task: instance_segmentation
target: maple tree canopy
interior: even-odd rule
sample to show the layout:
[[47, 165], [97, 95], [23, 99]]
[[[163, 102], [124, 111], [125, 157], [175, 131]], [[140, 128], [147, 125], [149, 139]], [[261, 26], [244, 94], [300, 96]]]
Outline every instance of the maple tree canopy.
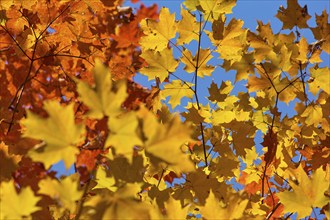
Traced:
[[[308, 4], [302, 7], [297, 0], [287, 0], [287, 6], [281, 6], [275, 16], [282, 24], [281, 32], [275, 33], [270, 24], [259, 21], [256, 30], [245, 29], [243, 20], [228, 17], [237, 2], [233, 0], [187, 0], [182, 2], [179, 20], [169, 7], [158, 10], [156, 3], [148, 8], [140, 2], [137, 10], [123, 6], [123, 0], [0, 0], [0, 7], [0, 175], [0, 219], [247, 219], [310, 218], [330, 218], [329, 205], [330, 189], [330, 72], [322, 58], [330, 59], [330, 26], [326, 10], [311, 16], [308, 12]], [[138, 73], [147, 77], [152, 86], [148, 89], [135, 82], [133, 77]], [[53, 167], [60, 163], [75, 170], [70, 174], [58, 173]], [[218, 81], [220, 74], [231, 74], [234, 80]], [[295, 113], [289, 117], [280, 105]], [[309, 30], [312, 36], [307, 38], [302, 30]], [[311, 26], [307, 23], [313, 18], [317, 24]]]

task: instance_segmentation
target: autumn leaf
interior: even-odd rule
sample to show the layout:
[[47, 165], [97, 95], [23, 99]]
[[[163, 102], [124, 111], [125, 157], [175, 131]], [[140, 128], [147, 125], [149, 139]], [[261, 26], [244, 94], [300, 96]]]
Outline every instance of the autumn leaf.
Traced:
[[211, 191], [206, 201], [206, 205], [202, 207], [199, 207], [200, 211], [202, 215], [205, 219], [239, 219], [243, 217], [243, 214], [245, 210], [248, 203], [248, 199], [242, 199], [233, 195], [230, 196], [228, 201], [227, 202], [221, 201], [217, 198], [216, 199], [215, 195], [213, 191]]
[[29, 152], [29, 155], [33, 160], [43, 162], [46, 168], [48, 168], [62, 159], [68, 169], [74, 162], [76, 158], [76, 155], [79, 151], [76, 145], [82, 142], [85, 131], [83, 125], [76, 125], [74, 115], [73, 104], [63, 107], [56, 101], [49, 101], [44, 103], [44, 108], [50, 117], [46, 118], [43, 118], [29, 111], [27, 113], [27, 118], [21, 121], [21, 123], [25, 128], [23, 136], [40, 140], [44, 140], [45, 144], [38, 147]]
[[215, 46], [216, 44], [217, 46], [217, 50], [220, 54], [220, 57], [224, 59], [225, 60], [229, 60], [231, 63], [236, 62], [241, 60], [243, 53], [243, 51], [247, 42], [246, 40], [247, 38], [247, 30], [242, 28], [244, 23], [242, 20], [236, 20], [234, 17], [224, 29], [222, 35], [221, 33], [221, 38], [217, 39], [215, 39], [209, 32], [208, 35]]
[[182, 56], [181, 60], [185, 65], [184, 70], [189, 73], [194, 73], [197, 69], [197, 76], [201, 77], [202, 78], [205, 76], [210, 76], [214, 70], [214, 66], [210, 65], [206, 63], [213, 58], [212, 54], [210, 49], [201, 49], [193, 58], [191, 52], [188, 50], [183, 50], [182, 55], [183, 53], [183, 58]]
[[188, 109], [188, 113], [184, 112], [183, 114], [182, 112], [182, 116], [186, 118], [187, 121], [191, 121], [196, 124], [202, 123], [204, 121], [204, 117], [200, 115], [199, 111], [198, 110], [195, 106], [192, 106], [192, 107]]
[[95, 189], [99, 189], [106, 188], [110, 190], [111, 191], [115, 192], [117, 189], [118, 188], [113, 185], [115, 185], [115, 181], [113, 177], [109, 176], [107, 176], [107, 173], [105, 168], [101, 166], [99, 166], [97, 170], [96, 177], [95, 179], [97, 183], [97, 185], [92, 188]]
[[132, 112], [127, 113], [116, 117], [110, 117], [108, 120], [108, 126], [110, 133], [106, 141], [105, 146], [109, 146], [110, 145], [114, 147], [116, 154], [120, 154], [124, 155], [128, 158], [131, 158], [133, 151], [134, 146], [142, 146], [143, 144], [137, 132], [138, 122], [136, 114]]
[[0, 169], [0, 181], [8, 180], [11, 178], [12, 174], [16, 169], [18, 166], [19, 161], [21, 160], [21, 156], [12, 154], [11, 155], [8, 151], [8, 147], [4, 142], [0, 142], [0, 158], [1, 158], [0, 162], [0, 166], [6, 169]]
[[265, 154], [264, 161], [265, 159], [266, 165], [270, 165], [276, 156], [277, 146], [278, 145], [277, 134], [272, 131], [274, 130], [270, 129], [269, 129], [267, 134], [264, 136], [264, 140], [262, 143], [262, 144], [266, 149], [267, 147], [267, 151]]
[[321, 107], [317, 105], [311, 106], [310, 104], [301, 115], [301, 117], [307, 118], [305, 120], [306, 125], [310, 126], [313, 125], [316, 127], [319, 125], [322, 120], [323, 115]]
[[147, 153], [151, 154], [156, 157], [161, 159], [167, 163], [175, 168], [183, 171], [190, 170], [194, 167], [186, 154], [186, 153], [181, 150], [182, 145], [189, 141], [191, 132], [189, 125], [181, 123], [178, 117], [173, 118], [165, 124], [160, 124], [152, 113], [147, 112], [143, 108], [139, 113], [139, 117], [144, 119], [143, 131], [147, 139], [144, 143], [145, 149]]
[[107, 116], [113, 116], [118, 115], [121, 111], [121, 105], [125, 100], [127, 96], [126, 89], [126, 83], [123, 81], [117, 82], [116, 85], [118, 87], [116, 92], [112, 91], [113, 86], [110, 72], [101, 62], [100, 60], [97, 60], [94, 70], [94, 75], [95, 87], [91, 88], [88, 84], [80, 80], [76, 80], [77, 82], [77, 90], [80, 96], [81, 101], [90, 108], [89, 117], [99, 119], [106, 115]]
[[[92, 211], [85, 214], [85, 218], [96, 219], [104, 218], [105, 219], [150, 219], [149, 208], [151, 207], [146, 203], [142, 203], [138, 198], [138, 194], [141, 190], [141, 186], [137, 183], [132, 184], [127, 184], [122, 187], [114, 194], [110, 194], [106, 193], [92, 197], [85, 202], [85, 207], [90, 209]], [[95, 208], [100, 206], [101, 210], [98, 212]]]
[[148, 66], [144, 67], [140, 70], [141, 73], [147, 76], [149, 80], [152, 80], [156, 78], [159, 78], [162, 83], [167, 77], [168, 77], [170, 73], [175, 72], [176, 69], [179, 64], [178, 61], [173, 58], [173, 54], [172, 49], [166, 49], [161, 52], [162, 53], [158, 52], [154, 53], [153, 51], [149, 50], [143, 51], [142, 55], [141, 56], [148, 64]]
[[167, 48], [167, 46], [170, 40], [175, 37], [176, 32], [177, 28], [177, 25], [175, 21], [175, 14], [170, 14], [169, 10], [166, 8], [162, 8], [159, 15], [159, 22], [157, 22], [153, 20], [148, 19], [142, 20], [140, 24], [143, 31], [146, 36], [143, 36], [139, 42], [144, 50], [148, 50], [149, 49], [153, 50], [157, 52], [160, 52]]
[[297, 0], [289, 0], [291, 1], [287, 1], [287, 8], [282, 7], [281, 5], [276, 16], [283, 24], [282, 29], [292, 29], [295, 25], [299, 28], [306, 28], [308, 27], [307, 22], [311, 17], [308, 13], [306, 4], [303, 8], [299, 5]]
[[208, 87], [209, 94], [211, 95], [207, 98], [211, 101], [223, 102], [228, 95], [229, 95], [233, 88], [232, 83], [229, 81], [223, 81], [221, 84], [220, 88], [218, 88], [217, 84], [213, 82], [211, 84], [209, 89]]
[[35, 195], [33, 191], [29, 187], [20, 189], [20, 192], [17, 193], [13, 180], [7, 182], [2, 182], [0, 188], [1, 186], [0, 195], [0, 204], [1, 208], [0, 217], [2, 219], [21, 219], [26, 217], [30, 217], [31, 214], [41, 209], [41, 208], [37, 206], [38, 200], [39, 202], [41, 198]]
[[310, 68], [311, 75], [311, 79], [308, 81], [309, 87], [310, 92], [314, 95], [316, 95], [320, 90], [321, 89], [330, 95], [330, 69], [325, 67], [323, 68], [312, 68], [314, 67]]
[[329, 199], [325, 196], [324, 192], [330, 189], [329, 182], [326, 176], [326, 172], [321, 168], [318, 169], [313, 173], [310, 179], [300, 165], [296, 170], [292, 171], [295, 173], [295, 178], [293, 181], [289, 181], [292, 188], [292, 191], [281, 192], [277, 194], [281, 202], [284, 206], [284, 212], [298, 212], [298, 218], [303, 218], [311, 214], [313, 208], [321, 208], [329, 203]]
[[330, 46], [329, 48], [330, 36], [328, 33], [329, 33], [330, 25], [328, 22], [328, 18], [329, 16], [327, 11], [325, 10], [319, 15], [315, 15], [315, 19], [316, 21], [317, 27], [311, 28], [312, 31], [315, 39], [318, 40], [314, 46], [320, 46], [326, 53], [330, 54]]
[[76, 201], [80, 200], [83, 194], [83, 192], [79, 190], [78, 189], [78, 179], [76, 175], [72, 175], [70, 176], [65, 178], [60, 181], [55, 179], [45, 179], [40, 182], [39, 185], [40, 188], [38, 192], [40, 194], [47, 195], [53, 199], [58, 203], [60, 207], [64, 209], [68, 209], [71, 213], [74, 213], [76, 208]]
[[200, 0], [186, 0], [183, 2], [183, 6], [184, 4], [188, 9], [188, 10], [192, 11], [196, 10], [197, 6], [199, 6], [200, 2]]
[[171, 197], [169, 198], [165, 204], [165, 209], [164, 213], [160, 212], [162, 211], [160, 210], [155, 207], [155, 208], [151, 210], [151, 218], [154, 219], [185, 219], [189, 212], [189, 205], [185, 205], [184, 207], [181, 206], [181, 202], [177, 200], [175, 200]]
[[169, 102], [168, 102], [171, 106], [173, 109], [181, 103], [181, 99], [185, 97], [188, 98], [192, 98], [194, 94], [194, 93], [191, 88], [192, 88], [193, 84], [189, 83], [184, 83], [180, 80], [174, 80], [170, 83], [165, 85], [163, 90], [159, 93], [163, 100], [164, 99], [167, 97], [170, 97]]
[[228, 14], [232, 13], [232, 9], [236, 4], [236, 0], [217, 0], [203, 1], [201, 0], [200, 2], [200, 6], [202, 7], [205, 12], [206, 16], [207, 14], [211, 14], [211, 17], [216, 20], [222, 13]]
[[179, 34], [179, 39], [178, 37], [177, 42], [179, 45], [188, 44], [193, 40], [198, 40], [199, 32], [197, 31], [199, 27], [198, 22], [196, 22], [196, 18], [188, 11], [181, 7], [181, 12], [182, 20], [179, 21], [177, 29]]
[[86, 167], [88, 171], [90, 171], [94, 170], [95, 167], [97, 162], [97, 157], [101, 154], [101, 150], [91, 150], [85, 149], [87, 150], [82, 150], [77, 157], [76, 164], [77, 167], [81, 166], [82, 167]]

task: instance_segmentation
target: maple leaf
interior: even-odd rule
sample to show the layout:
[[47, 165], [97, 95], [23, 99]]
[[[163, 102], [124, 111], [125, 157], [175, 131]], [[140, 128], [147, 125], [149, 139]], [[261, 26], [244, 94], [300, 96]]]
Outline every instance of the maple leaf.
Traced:
[[277, 134], [272, 131], [274, 130], [269, 129], [267, 134], [264, 136], [264, 140], [262, 143], [263, 146], [267, 148], [267, 153], [266, 151], [264, 159], [267, 165], [269, 165], [274, 159], [276, 155], [277, 147], [278, 145]]
[[113, 177], [107, 176], [107, 173], [105, 168], [101, 166], [99, 166], [97, 170], [97, 171], [96, 175], [95, 180], [97, 183], [97, 185], [92, 189], [99, 189], [106, 188], [113, 192], [115, 192], [117, 189], [118, 188], [114, 186], [115, 184], [115, 179]]
[[179, 117], [174, 117], [166, 123], [160, 124], [152, 113], [148, 112], [144, 109], [141, 109], [139, 113], [139, 117], [144, 119], [143, 130], [144, 134], [147, 138], [144, 144], [146, 152], [156, 157], [161, 159], [170, 165], [179, 170], [185, 171], [193, 169], [193, 165], [185, 153], [181, 150], [181, 146], [190, 140], [191, 140], [190, 136], [191, 132], [189, 125], [181, 123]]
[[194, 93], [191, 88], [192, 88], [193, 84], [189, 83], [185, 83], [180, 80], [174, 80], [170, 83], [165, 85], [163, 90], [160, 91], [160, 95], [162, 98], [162, 99], [167, 97], [170, 96], [169, 103], [173, 109], [181, 103], [181, 99], [185, 97], [188, 98], [192, 98], [194, 95]]
[[184, 4], [187, 8], [188, 9], [191, 11], [193, 11], [197, 9], [197, 6], [201, 5], [200, 4], [200, 0], [186, 0], [183, 2], [183, 6]]
[[236, 20], [234, 17], [224, 29], [222, 34], [222, 38], [219, 38], [219, 40], [215, 39], [211, 34], [207, 32], [210, 38], [214, 45], [217, 45], [217, 50], [220, 54], [220, 57], [224, 59], [225, 60], [230, 60], [232, 65], [233, 61], [234, 62], [240, 61], [242, 57], [244, 49], [246, 45], [247, 31], [246, 29], [243, 29], [243, 24], [245, 23], [241, 20]]
[[105, 146], [113, 145], [117, 154], [122, 154], [130, 158], [133, 152], [133, 146], [142, 146], [143, 144], [141, 140], [137, 134], [138, 121], [135, 112], [130, 112], [116, 117], [110, 117], [108, 120], [108, 126], [110, 133], [106, 141]]
[[40, 180], [39, 186], [40, 188], [38, 192], [40, 194], [47, 195], [56, 201], [59, 206], [64, 209], [68, 209], [71, 213], [74, 213], [76, 208], [76, 201], [80, 200], [83, 194], [83, 192], [79, 190], [78, 189], [78, 176], [76, 175], [72, 175], [70, 176], [65, 178], [60, 181], [53, 179], [48, 178], [41, 181]]
[[12, 177], [12, 173], [15, 171], [18, 166], [19, 161], [21, 160], [21, 156], [12, 154], [11, 155], [8, 151], [8, 147], [4, 142], [0, 142], [0, 159], [1, 157], [0, 163], [0, 167], [6, 168], [0, 170], [0, 179], [1, 181], [8, 180]]
[[237, 81], [248, 79], [249, 74], [253, 73], [255, 68], [254, 64], [253, 64], [255, 60], [254, 53], [248, 53], [243, 55], [240, 61], [233, 62], [233, 63], [227, 60], [224, 60], [224, 62], [222, 65], [223, 68], [227, 71], [232, 70], [236, 70], [236, 77], [235, 82], [239, 82]]
[[[145, 219], [150, 219], [149, 211], [150, 207], [147, 203], [143, 203], [139, 201], [138, 194], [141, 190], [141, 187], [139, 183], [135, 183], [133, 184], [127, 184], [120, 188], [115, 194], [105, 193], [92, 197], [87, 201], [85, 202], [85, 206], [91, 208], [92, 212], [87, 213], [86, 218], [91, 219]], [[101, 208], [102, 209], [96, 212], [97, 208]]]
[[28, 217], [33, 213], [41, 209], [41, 207], [36, 206], [38, 202], [41, 198], [37, 196], [35, 196], [33, 191], [29, 187], [21, 188], [19, 193], [17, 193], [15, 188], [14, 181], [12, 180], [8, 182], [2, 182], [0, 188], [1, 186], [0, 195], [0, 207], [1, 205], [0, 218], [3, 219], [20, 219]]
[[[329, 203], [329, 199], [324, 195], [325, 191], [329, 190], [329, 177], [326, 177], [326, 172], [321, 168], [318, 169], [313, 173], [310, 179], [300, 165], [296, 170], [293, 170], [295, 180], [289, 181], [292, 188], [292, 191], [281, 192], [277, 194], [281, 202], [284, 206], [284, 212], [298, 212], [298, 218], [303, 218], [311, 213], [313, 208], [317, 207], [321, 208]], [[297, 180], [298, 184], [295, 184]]]
[[141, 73], [147, 76], [149, 80], [153, 80], [157, 77], [159, 78], [160, 82], [162, 82], [168, 77], [169, 73], [175, 72], [176, 69], [179, 64], [177, 60], [174, 59], [172, 53], [172, 49], [166, 49], [161, 52], [162, 53], [158, 52], [154, 53], [153, 51], [149, 50], [143, 51], [141, 55], [140, 55], [148, 64], [148, 66], [141, 69], [140, 70]]
[[198, 110], [195, 106], [193, 106], [187, 110], [190, 112], [186, 113], [187, 112], [182, 113], [182, 116], [186, 118], [186, 120], [191, 121], [196, 124], [202, 123], [204, 121], [204, 117], [200, 115], [199, 111]]
[[143, 50], [147, 50], [149, 49], [160, 52], [167, 48], [168, 43], [171, 39], [175, 37], [177, 28], [177, 25], [175, 21], [175, 14], [170, 14], [169, 9], [167, 8], [162, 8], [160, 11], [159, 18], [159, 22], [157, 22], [153, 20], [148, 19], [142, 20], [140, 24], [143, 31], [146, 36], [141, 37], [140, 41], [139, 42], [143, 49]]
[[74, 162], [76, 157], [75, 155], [79, 152], [76, 145], [82, 142], [84, 138], [83, 136], [85, 132], [84, 126], [75, 124], [74, 117], [73, 104], [63, 107], [56, 101], [48, 101], [44, 103], [44, 108], [50, 117], [46, 118], [42, 118], [35, 114], [29, 111], [27, 113], [27, 118], [22, 120], [21, 123], [25, 128], [23, 136], [44, 141], [46, 145], [37, 147], [37, 148], [29, 152], [29, 156], [34, 160], [43, 162], [46, 168], [48, 168], [53, 164], [61, 160], [63, 160], [68, 169]]
[[289, 0], [291, 1], [287, 1], [287, 8], [282, 7], [281, 5], [276, 16], [279, 20], [281, 20], [283, 24], [282, 29], [292, 29], [295, 25], [299, 28], [308, 28], [307, 22], [311, 17], [308, 13], [306, 4], [303, 8], [299, 5], [297, 0]]
[[311, 67], [310, 70], [311, 75], [311, 79], [308, 82], [309, 87], [309, 91], [314, 95], [316, 95], [320, 90], [321, 89], [330, 95], [330, 69], [326, 67], [322, 68], [316, 68]]
[[189, 73], [192, 73], [196, 71], [196, 66], [197, 68], [197, 76], [204, 78], [204, 76], [210, 76], [214, 70], [214, 66], [208, 65], [207, 66], [207, 62], [213, 58], [210, 49], [201, 49], [193, 58], [191, 52], [188, 50], [184, 49], [182, 53], [183, 55], [184, 56], [180, 59], [185, 65], [184, 70]]
[[322, 120], [323, 115], [321, 107], [317, 105], [311, 106], [310, 104], [301, 115], [301, 117], [307, 118], [305, 120], [306, 125], [310, 126], [313, 125], [316, 127], [319, 125]]
[[83, 103], [90, 108], [89, 117], [99, 119], [106, 115], [107, 116], [113, 116], [118, 115], [121, 111], [121, 105], [125, 100], [127, 96], [126, 87], [126, 81], [120, 81], [116, 83], [117, 89], [116, 93], [110, 90], [114, 87], [112, 82], [111, 75], [108, 69], [102, 64], [100, 60], [96, 60], [94, 71], [93, 69], [94, 75], [95, 87], [91, 88], [87, 83], [77, 79], [77, 90]]
[[323, 50], [327, 53], [330, 54], [330, 47], [328, 46], [330, 41], [330, 35], [328, 34], [330, 29], [330, 25], [328, 22], [328, 14], [326, 10], [324, 10], [321, 15], [316, 15], [316, 21], [317, 27], [313, 28], [311, 28], [312, 32], [313, 32], [314, 38], [318, 40], [314, 46], [320, 46], [322, 50]]
[[171, 197], [166, 201], [165, 206], [165, 211], [162, 211], [165, 213], [163, 213], [158, 209], [155, 208], [151, 210], [151, 218], [154, 219], [186, 219], [186, 217], [189, 212], [189, 205], [187, 205], [183, 207], [181, 206], [181, 202], [177, 200], [175, 200]]
[[202, 7], [205, 12], [205, 14], [211, 14], [212, 18], [216, 20], [217, 19], [218, 19], [221, 14], [226, 13], [224, 14], [228, 14], [232, 13], [232, 9], [236, 4], [236, 0], [211, 0], [205, 1], [201, 0], [200, 2], [200, 6]]
[[309, 46], [307, 41], [303, 36], [297, 45], [296, 46], [294, 51], [293, 49], [292, 58], [293, 58], [301, 62], [302, 63], [304, 63], [308, 61], [308, 56], [307, 58], [309, 51]]
[[178, 25], [178, 29], [179, 37], [177, 40], [177, 44], [181, 45], [185, 44], [189, 44], [192, 40], [194, 40], [198, 41], [198, 36], [199, 34], [197, 30], [198, 30], [199, 26], [196, 20], [195, 16], [194, 16], [188, 11], [181, 7], [181, 14], [182, 18], [179, 22]]
[[233, 88], [233, 87], [230, 81], [223, 81], [221, 84], [220, 88], [219, 89], [216, 83], [212, 82], [209, 89], [208, 89], [210, 96], [207, 98], [211, 101], [223, 102], [228, 95], [229, 95]]
[[215, 197], [215, 195], [213, 191], [211, 191], [206, 201], [206, 205], [202, 207], [199, 207], [200, 211], [202, 215], [205, 219], [239, 219], [243, 217], [243, 214], [245, 210], [248, 203], [248, 199], [241, 199], [240, 197], [232, 195], [230, 196], [228, 201], [227, 202], [219, 201], [220, 200]]

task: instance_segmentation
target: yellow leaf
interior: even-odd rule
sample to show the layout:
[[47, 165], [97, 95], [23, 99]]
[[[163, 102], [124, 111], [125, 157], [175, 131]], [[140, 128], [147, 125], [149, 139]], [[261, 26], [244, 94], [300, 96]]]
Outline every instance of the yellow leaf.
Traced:
[[188, 11], [181, 7], [181, 12], [182, 20], [179, 21], [178, 25], [178, 29], [179, 37], [177, 40], [177, 42], [179, 45], [188, 44], [193, 40], [199, 41], [198, 40], [199, 26], [196, 20], [195, 16], [194, 16]]
[[117, 189], [117, 187], [114, 187], [115, 181], [114, 177], [107, 176], [107, 174], [105, 168], [101, 166], [99, 166], [97, 171], [95, 180], [97, 183], [97, 185], [92, 189], [105, 188], [106, 188], [113, 192], [115, 192]]
[[112, 87], [113, 87], [110, 73], [108, 69], [102, 64], [100, 60], [96, 60], [94, 71], [93, 69], [94, 75], [95, 87], [91, 88], [87, 83], [77, 79], [77, 90], [83, 103], [89, 107], [90, 111], [88, 114], [90, 117], [98, 119], [102, 118], [104, 115], [109, 116], [113, 116], [118, 115], [121, 111], [121, 105], [125, 100], [127, 96], [126, 87], [126, 81], [121, 81], [117, 82], [116, 86], [118, 87], [116, 92], [111, 91]]
[[74, 162], [76, 158], [76, 155], [79, 151], [76, 145], [83, 141], [85, 130], [83, 125], [76, 125], [74, 115], [73, 104], [63, 107], [56, 101], [46, 101], [44, 104], [44, 108], [50, 117], [46, 118], [42, 118], [35, 114], [29, 111], [27, 113], [27, 118], [21, 121], [22, 125], [26, 128], [23, 133], [23, 136], [44, 141], [46, 145], [35, 149], [29, 152], [28, 154], [33, 160], [43, 162], [47, 169], [53, 164], [62, 160], [63, 160], [68, 169]]
[[312, 79], [308, 81], [309, 89], [310, 92], [314, 95], [316, 95], [320, 90], [321, 89], [324, 91], [329, 95], [330, 95], [330, 69], [326, 67], [322, 68], [317, 68], [317, 69], [312, 67], [312, 68], [309, 69], [311, 74]]
[[228, 14], [232, 13], [232, 9], [236, 4], [236, 0], [209, 0], [205, 1], [201, 0], [200, 3], [201, 6], [205, 12], [207, 18], [208, 14], [210, 14], [213, 19], [217, 20], [222, 13]]
[[293, 58], [299, 61], [303, 64], [308, 61], [308, 56], [307, 58], [309, 51], [309, 46], [307, 40], [303, 37], [302, 37], [298, 44], [294, 48], [293, 52], [292, 57]]
[[182, 3], [189, 9], [187, 10], [193, 11], [197, 9], [197, 6], [201, 5], [200, 4], [200, 2], [199, 4], [200, 0], [186, 0]]
[[317, 43], [317, 44], [321, 46], [321, 49], [325, 51], [326, 53], [330, 54], [330, 46], [329, 48], [330, 40], [330, 36], [329, 34], [330, 30], [330, 26], [328, 22], [328, 17], [329, 17], [327, 12], [324, 8], [324, 10], [321, 15], [316, 15], [316, 21], [317, 27], [313, 28], [311, 28], [312, 31], [315, 39], [318, 40]]
[[258, 159], [258, 157], [259, 157], [255, 147], [254, 145], [251, 149], [244, 149], [246, 153], [245, 158], [244, 156], [243, 160], [246, 164], [248, 168], [249, 167], [253, 165], [254, 160]]
[[263, 111], [259, 110], [254, 112], [253, 111], [252, 120], [252, 121], [255, 127], [260, 130], [263, 134], [266, 134], [268, 130], [268, 124], [266, 123], [267, 121], [267, 116], [264, 115]]
[[291, 0], [287, 1], [288, 5], [286, 9], [282, 6], [281, 5], [276, 16], [279, 20], [281, 20], [283, 24], [282, 29], [292, 29], [295, 25], [299, 28], [308, 28], [308, 26], [307, 22], [311, 17], [308, 13], [307, 9], [307, 5], [303, 8], [299, 5], [297, 0]]
[[197, 65], [197, 75], [202, 78], [205, 76], [210, 76], [214, 70], [214, 66], [208, 65], [207, 64], [208, 61], [213, 58], [210, 49], [201, 49], [193, 58], [191, 52], [188, 50], [183, 50], [183, 56], [180, 60], [187, 66], [183, 69], [189, 73], [195, 72]]
[[143, 130], [146, 140], [144, 144], [146, 152], [162, 160], [173, 167], [175, 169], [182, 171], [189, 171], [195, 168], [194, 166], [186, 153], [182, 150], [182, 145], [191, 140], [190, 136], [192, 132], [190, 125], [184, 124], [180, 121], [179, 117], [174, 117], [164, 124], [160, 124], [155, 116], [155, 115], [143, 108], [139, 112], [139, 116], [143, 121]]
[[160, 91], [160, 96], [163, 98], [170, 96], [169, 103], [173, 109], [181, 103], [181, 99], [185, 97], [188, 98], [192, 98], [194, 95], [194, 93], [192, 89], [193, 84], [189, 83], [184, 83], [180, 80], [174, 80], [170, 83], [165, 85], [163, 90]]
[[203, 218], [208, 219], [239, 219], [243, 217], [243, 214], [245, 210], [248, 203], [248, 199], [241, 199], [241, 197], [237, 195], [230, 195], [227, 202], [219, 201], [220, 200], [215, 197], [215, 195], [213, 191], [211, 191], [208, 198], [207, 198], [205, 206], [199, 207], [201, 213]]
[[[298, 219], [303, 218], [311, 214], [313, 208], [321, 208], [327, 204], [329, 200], [324, 194], [325, 191], [329, 190], [330, 185], [326, 178], [326, 173], [321, 167], [313, 173], [310, 179], [300, 165], [296, 170], [293, 171], [294, 175], [295, 181], [290, 181], [290, 186], [292, 187], [292, 191], [281, 192], [277, 194], [281, 202], [284, 206], [284, 212], [298, 212]], [[297, 180], [298, 184], [295, 183]]]
[[[244, 22], [241, 20], [237, 20], [233, 18], [225, 28], [222, 35], [222, 39], [217, 40], [212, 37], [210, 33], [207, 33], [214, 45], [217, 45], [217, 51], [220, 53], [220, 57], [226, 60], [230, 60], [231, 64], [235, 62], [237, 62], [241, 60], [243, 55], [243, 51], [247, 43], [246, 39], [247, 37], [247, 30], [243, 28], [243, 26]], [[206, 1], [204, 2], [208, 2], [210, 1]]]
[[138, 197], [138, 193], [141, 192], [141, 187], [139, 183], [135, 183], [133, 184], [127, 184], [123, 187], [119, 189], [116, 193], [102, 193], [101, 195], [97, 195], [86, 201], [85, 205], [90, 208], [91, 212], [85, 214], [89, 217], [83, 218], [84, 219], [150, 219], [149, 210], [150, 206], [146, 203], [142, 203]]
[[39, 185], [40, 189], [39, 189], [38, 193], [41, 194], [47, 195], [56, 201], [61, 208], [66, 209], [70, 211], [70, 213], [74, 213], [76, 208], [76, 201], [82, 199], [83, 191], [78, 190], [78, 187], [79, 181], [76, 175], [71, 175], [59, 181], [55, 179], [52, 179], [48, 178], [41, 181], [40, 181]]
[[128, 113], [115, 117], [110, 117], [108, 120], [108, 126], [110, 133], [106, 141], [105, 145], [107, 146], [111, 145], [115, 148], [116, 154], [124, 154], [127, 158], [131, 158], [132, 156], [134, 146], [142, 146], [143, 144], [139, 137], [138, 138], [137, 131], [138, 123], [136, 115], [134, 112], [128, 112]]
[[231, 65], [231, 62], [227, 60], [224, 60], [224, 62], [222, 65], [223, 68], [227, 71], [232, 70], [237, 70], [235, 82], [237, 82], [243, 80], [248, 79], [249, 74], [252, 74], [254, 71], [254, 53], [244, 53], [242, 57], [239, 61], [233, 62]]
[[0, 188], [0, 205], [1, 209], [0, 214], [0, 219], [22, 219], [28, 217], [33, 213], [41, 209], [41, 207], [36, 206], [41, 197], [35, 196], [33, 191], [29, 188], [21, 188], [19, 193], [16, 192], [13, 180], [9, 182], [2, 182]]
[[16, 0], [1, 0], [0, 3], [0, 9], [3, 10], [8, 10], [11, 6], [15, 4], [14, 1]]
[[166, 210], [164, 214], [157, 208], [157, 209], [151, 210], [151, 218], [154, 219], [174, 219], [172, 220], [179, 219], [186, 219], [189, 209], [189, 205], [182, 207], [180, 200], [175, 200], [171, 197], [166, 201], [165, 206], [165, 210]]
[[169, 9], [164, 7], [160, 11], [159, 18], [159, 22], [154, 21], [149, 19], [142, 20], [140, 24], [143, 31], [146, 36], [141, 37], [140, 43], [144, 51], [149, 49], [160, 52], [167, 48], [168, 43], [171, 39], [175, 37], [177, 28], [177, 25], [175, 21], [175, 14], [170, 14]]
[[213, 113], [213, 119], [212, 121], [214, 125], [217, 125], [225, 123], [229, 123], [235, 119], [235, 113], [233, 111], [227, 110], [218, 110]]
[[172, 49], [166, 49], [161, 52], [162, 53], [158, 52], [154, 53], [153, 51], [149, 50], [143, 51], [141, 55], [141, 56], [148, 64], [148, 66], [141, 69], [140, 68], [140, 73], [141, 73], [147, 76], [149, 80], [153, 80], [157, 77], [159, 78], [162, 83], [167, 77], [168, 77], [169, 73], [175, 72], [176, 69], [179, 64], [178, 61], [173, 58]]
[[322, 120], [323, 115], [321, 107], [317, 105], [313, 106], [309, 105], [301, 115], [301, 117], [307, 118], [305, 120], [306, 125], [310, 126], [313, 125], [316, 127], [319, 125]]

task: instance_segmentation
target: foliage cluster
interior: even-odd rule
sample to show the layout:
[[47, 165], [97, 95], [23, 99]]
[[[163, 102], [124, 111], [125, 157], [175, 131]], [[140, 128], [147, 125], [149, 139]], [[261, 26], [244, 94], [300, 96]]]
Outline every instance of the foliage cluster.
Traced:
[[[270, 23], [266, 24], [259, 21], [256, 31], [246, 29], [242, 20], [226, 18], [236, 4], [236, 0], [187, 0], [183, 3], [179, 20], [165, 7], [158, 12], [157, 6], [145, 7], [142, 3], [135, 13], [128, 7], [122, 7], [123, 0], [108, 1], [104, 0], [7, 0], [0, 2], [0, 140], [1, 168], [0, 219], [201, 219], [261, 219], [288, 218], [297, 212], [299, 218], [323, 215], [329, 218], [330, 146], [330, 72], [319, 56], [323, 53], [330, 54], [330, 26], [326, 10], [315, 16], [316, 26], [311, 28], [306, 22], [313, 17], [308, 14], [308, 6], [301, 7], [296, 0], [288, 0], [286, 8], [281, 6], [276, 16], [284, 25], [279, 33], [273, 33]], [[201, 97], [200, 86], [209, 77], [216, 78], [217, 74], [235, 74], [235, 81], [211, 82], [208, 88], [209, 96]], [[62, 160], [67, 168], [75, 166], [75, 174], [58, 177], [51, 168]], [[156, 83], [151, 89], [144, 88], [133, 81], [133, 77], [138, 71]], [[280, 111], [279, 102], [294, 107], [295, 115], [291, 117]], [[316, 41], [310, 43], [301, 33], [303, 29], [311, 31]], [[263, 138], [261, 150], [255, 140], [258, 136]], [[245, 82], [244, 89], [237, 91], [237, 87]], [[210, 42], [208, 47], [203, 46], [205, 41]], [[178, 74], [180, 67], [185, 74]]]

